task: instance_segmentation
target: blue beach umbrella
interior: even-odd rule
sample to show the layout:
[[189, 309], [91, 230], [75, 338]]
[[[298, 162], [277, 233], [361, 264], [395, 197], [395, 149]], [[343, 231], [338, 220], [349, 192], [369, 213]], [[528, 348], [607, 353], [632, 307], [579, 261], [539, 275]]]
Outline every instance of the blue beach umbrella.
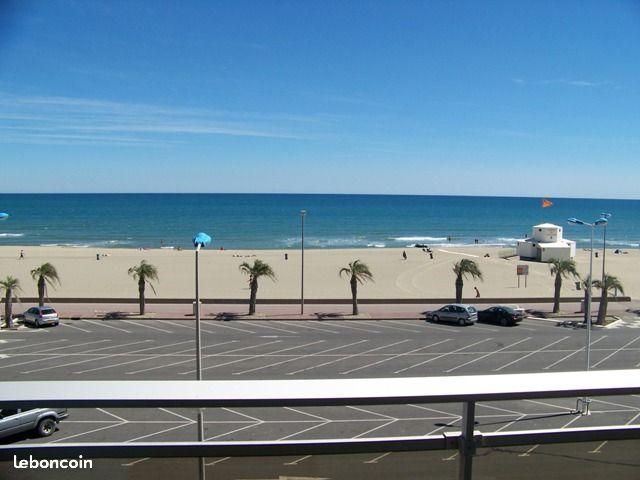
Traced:
[[205, 247], [207, 246], [211, 243], [212, 239], [210, 236], [205, 233], [201, 232], [199, 232], [194, 236], [193, 241], [194, 247]]
[[9, 216], [9, 214], [5, 213], [0, 213], [0, 220], [6, 220]]

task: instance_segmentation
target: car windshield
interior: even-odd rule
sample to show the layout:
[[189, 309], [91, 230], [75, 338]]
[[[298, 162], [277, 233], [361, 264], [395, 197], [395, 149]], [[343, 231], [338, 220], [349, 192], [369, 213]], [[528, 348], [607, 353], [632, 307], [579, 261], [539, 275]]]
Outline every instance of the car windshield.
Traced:
[[475, 307], [469, 306], [471, 307], [467, 307], [467, 311], [470, 313], [476, 313], [477, 311]]
[[517, 313], [516, 312], [513, 308], [509, 307], [500, 307], [508, 313], [513, 315]]
[[47, 315], [54, 314], [57, 312], [54, 309], [50, 308], [46, 309], [42, 309], [41, 312], [42, 315]]

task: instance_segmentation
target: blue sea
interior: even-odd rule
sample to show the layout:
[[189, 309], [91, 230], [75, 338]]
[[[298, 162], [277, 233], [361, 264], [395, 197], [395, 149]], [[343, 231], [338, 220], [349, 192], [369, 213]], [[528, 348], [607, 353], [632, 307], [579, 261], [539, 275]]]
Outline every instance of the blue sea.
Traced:
[[640, 200], [551, 199], [554, 206], [542, 209], [541, 198], [442, 196], [335, 195], [309, 194], [0, 194], [0, 212], [10, 213], [9, 219], [0, 222], [0, 245], [56, 245], [83, 248], [189, 247], [192, 236], [199, 231], [207, 232], [214, 238], [213, 247], [229, 249], [299, 249], [301, 225], [300, 210], [305, 209], [305, 248], [375, 248], [406, 247], [417, 244], [458, 246], [475, 244], [475, 238], [483, 245], [514, 245], [517, 239], [529, 234], [534, 224], [549, 222], [565, 226], [565, 238], [577, 240], [580, 246], [588, 245], [588, 228], [567, 225], [566, 218], [577, 217], [587, 221], [595, 220], [602, 211], [612, 213], [607, 232], [608, 245], [623, 248], [638, 248], [640, 240]]

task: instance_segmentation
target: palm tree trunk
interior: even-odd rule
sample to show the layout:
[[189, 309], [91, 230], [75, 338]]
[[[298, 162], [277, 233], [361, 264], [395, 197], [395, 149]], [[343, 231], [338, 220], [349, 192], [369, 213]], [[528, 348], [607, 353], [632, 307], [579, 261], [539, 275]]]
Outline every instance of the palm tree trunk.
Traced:
[[553, 313], [559, 313], [560, 307], [560, 296], [562, 283], [562, 279], [561, 274], [557, 273], [555, 278], [554, 301], [553, 309]]
[[457, 276], [455, 283], [456, 293], [456, 303], [462, 303], [463, 282], [462, 278], [461, 276]]
[[37, 288], [38, 287], [39, 306], [42, 307], [44, 306], [45, 286], [45, 282], [44, 277], [40, 276], [38, 282]]
[[250, 296], [249, 315], [254, 315], [256, 310], [256, 303], [258, 286], [257, 279], [253, 279], [251, 283], [250, 288]]
[[354, 276], [353, 276], [350, 282], [351, 286], [352, 298], [352, 314], [355, 316], [359, 314], [359, 312], [357, 300], [357, 282]]
[[607, 292], [603, 289], [601, 296], [596, 324], [599, 325], [603, 325], [605, 320], [608, 304], [608, 299]]
[[6, 292], [5, 303], [5, 314], [6, 328], [13, 328], [12, 315], [12, 290], [8, 288]]
[[145, 313], [145, 282], [141, 279], [138, 286], [139, 288], [139, 307], [140, 315], [144, 315]]

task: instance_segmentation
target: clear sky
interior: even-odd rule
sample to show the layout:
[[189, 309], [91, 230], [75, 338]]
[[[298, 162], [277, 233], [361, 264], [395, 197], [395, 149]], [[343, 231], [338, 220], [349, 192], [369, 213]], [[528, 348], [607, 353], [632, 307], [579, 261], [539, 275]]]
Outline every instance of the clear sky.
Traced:
[[0, 192], [270, 192], [512, 195], [640, 198], [640, 1], [458, 1], [238, 1], [0, 0]]

